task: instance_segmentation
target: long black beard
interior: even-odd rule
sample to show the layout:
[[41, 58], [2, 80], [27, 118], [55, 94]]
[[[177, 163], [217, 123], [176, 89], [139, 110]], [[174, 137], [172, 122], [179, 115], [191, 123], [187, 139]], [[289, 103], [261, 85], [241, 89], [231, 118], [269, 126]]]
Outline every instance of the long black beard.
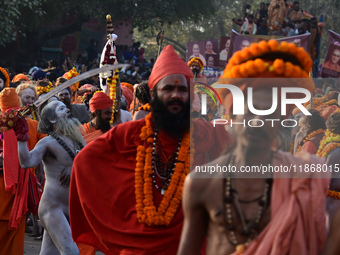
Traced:
[[111, 126], [109, 121], [105, 121], [101, 118], [100, 114], [96, 119], [96, 126], [104, 133], [111, 129]]
[[[190, 102], [184, 103], [180, 100], [172, 100], [167, 102], [165, 106], [162, 100], [161, 102], [157, 96], [151, 101], [151, 109], [153, 113], [153, 119], [155, 128], [160, 129], [164, 131], [171, 136], [175, 138], [182, 137], [185, 131], [187, 131], [190, 127]], [[166, 107], [174, 103], [177, 103], [181, 105], [182, 109], [179, 113], [175, 114], [171, 113]]]

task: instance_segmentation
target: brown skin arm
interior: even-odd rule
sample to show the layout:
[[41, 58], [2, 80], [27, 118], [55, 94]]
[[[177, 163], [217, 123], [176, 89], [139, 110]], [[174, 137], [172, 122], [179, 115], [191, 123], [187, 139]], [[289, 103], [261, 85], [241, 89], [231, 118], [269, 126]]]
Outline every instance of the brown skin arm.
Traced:
[[204, 179], [193, 179], [188, 175], [185, 181], [183, 195], [183, 200], [184, 222], [180, 243], [179, 248], [177, 255], [195, 255], [200, 254], [201, 248], [202, 247], [207, 230], [209, 220], [209, 216], [202, 202], [204, 186], [200, 185]]
[[336, 213], [334, 218], [331, 224], [330, 230], [322, 255], [336, 255], [340, 254], [340, 233], [339, 229], [340, 223], [340, 211], [339, 209]]

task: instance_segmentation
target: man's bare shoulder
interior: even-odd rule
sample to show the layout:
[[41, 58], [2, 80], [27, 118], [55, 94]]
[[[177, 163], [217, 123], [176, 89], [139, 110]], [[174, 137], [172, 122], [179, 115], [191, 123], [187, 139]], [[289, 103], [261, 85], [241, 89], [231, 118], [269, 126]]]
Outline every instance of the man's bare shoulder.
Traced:
[[[192, 190], [200, 194], [211, 194], [211, 192], [214, 192], [215, 188], [221, 183], [221, 179], [225, 177], [224, 176], [223, 172], [217, 172], [216, 169], [217, 166], [223, 166], [225, 163], [227, 155], [221, 155], [220, 157], [204, 165], [200, 166], [194, 166], [190, 174], [187, 178], [186, 182], [191, 184], [190, 185], [192, 186]], [[214, 169], [214, 172], [212, 172], [212, 169]]]

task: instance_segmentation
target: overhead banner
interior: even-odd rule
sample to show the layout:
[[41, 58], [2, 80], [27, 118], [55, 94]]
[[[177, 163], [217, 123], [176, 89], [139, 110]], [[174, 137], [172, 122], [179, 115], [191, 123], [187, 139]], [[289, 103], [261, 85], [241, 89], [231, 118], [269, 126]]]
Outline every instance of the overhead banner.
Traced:
[[250, 46], [250, 44], [254, 42], [258, 42], [263, 40], [267, 40], [274, 39], [278, 41], [283, 41], [295, 43], [297, 46], [301, 46], [302, 47], [307, 51], [309, 47], [309, 38], [310, 34], [308, 33], [305, 34], [288, 37], [271, 36], [261, 35], [245, 35], [237, 33], [235, 30], [232, 30], [231, 41], [228, 56], [229, 60], [234, 53], [234, 52], [238, 51], [246, 47]]

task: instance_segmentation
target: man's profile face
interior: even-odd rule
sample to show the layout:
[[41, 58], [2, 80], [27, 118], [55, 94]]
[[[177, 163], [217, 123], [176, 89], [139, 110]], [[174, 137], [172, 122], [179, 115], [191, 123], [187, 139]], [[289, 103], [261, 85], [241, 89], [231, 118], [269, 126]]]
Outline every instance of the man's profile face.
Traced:
[[212, 42], [211, 41], [207, 41], [206, 46], [206, 51], [208, 52], [212, 52], [213, 48]]
[[339, 62], [340, 58], [340, 50], [336, 49], [335, 49], [332, 55], [332, 56], [331, 60], [333, 64], [337, 64]]
[[112, 117], [112, 107], [108, 108], [101, 110], [100, 116], [99, 117], [105, 122], [110, 122], [110, 121]]
[[[245, 100], [245, 115], [237, 115], [233, 117], [233, 122], [238, 122], [243, 123], [243, 120], [245, 120], [245, 127], [243, 127], [243, 124], [232, 126], [235, 127], [237, 137], [240, 141], [245, 149], [249, 152], [255, 151], [261, 149], [270, 148], [273, 141], [276, 137], [279, 129], [279, 121], [275, 121], [272, 128], [272, 122], [265, 121], [265, 119], [281, 119], [280, 111], [280, 107], [277, 107], [276, 111], [270, 115], [262, 116], [255, 115], [248, 110], [247, 100]], [[272, 89], [267, 87], [253, 91], [253, 105], [255, 109], [260, 110], [267, 110], [271, 108], [272, 104]], [[265, 123], [262, 127], [250, 127], [247, 122], [251, 120], [250, 125], [255, 126], [262, 126], [260, 119]], [[277, 104], [280, 105], [280, 102]]]
[[62, 91], [58, 93], [58, 99], [66, 105], [69, 105], [71, 102], [71, 95], [67, 89], [66, 89], [62, 90]]
[[67, 108], [65, 104], [60, 101], [55, 101], [50, 104], [56, 105], [55, 106], [55, 110], [56, 114], [59, 119], [65, 119], [71, 116], [70, 110]]
[[303, 116], [299, 119], [299, 130], [304, 137], [308, 135], [308, 126], [306, 122], [306, 118], [307, 117]]
[[193, 55], [195, 56], [199, 56], [199, 54], [200, 50], [198, 45], [196, 44], [194, 44], [193, 47]]
[[[159, 100], [164, 104], [169, 112], [173, 114], [176, 114], [182, 111], [183, 107], [183, 104], [187, 103], [189, 99], [189, 88], [185, 76], [181, 74], [170, 74], [159, 81], [157, 85], [157, 96]], [[153, 99], [155, 97], [153, 90], [151, 90], [151, 95]]]
[[22, 106], [25, 106], [29, 104], [33, 104], [33, 103], [35, 100], [35, 94], [33, 90], [29, 88], [25, 88], [27, 89], [22, 90], [21, 94], [21, 98]]

